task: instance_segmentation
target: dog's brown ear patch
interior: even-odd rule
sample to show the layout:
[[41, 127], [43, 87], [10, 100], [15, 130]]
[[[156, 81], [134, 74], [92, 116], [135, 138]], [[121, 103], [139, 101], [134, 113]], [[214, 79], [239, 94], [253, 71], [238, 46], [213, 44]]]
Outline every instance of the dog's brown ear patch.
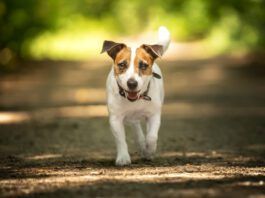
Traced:
[[161, 57], [163, 53], [163, 47], [162, 45], [154, 44], [156, 45], [151, 45], [143, 44], [141, 47], [155, 59], [158, 57]]
[[116, 56], [119, 51], [125, 47], [126, 47], [126, 45], [122, 43], [118, 43], [111, 41], [105, 40], [103, 44], [102, 50], [101, 53], [107, 52], [110, 57], [114, 60], [115, 60]]

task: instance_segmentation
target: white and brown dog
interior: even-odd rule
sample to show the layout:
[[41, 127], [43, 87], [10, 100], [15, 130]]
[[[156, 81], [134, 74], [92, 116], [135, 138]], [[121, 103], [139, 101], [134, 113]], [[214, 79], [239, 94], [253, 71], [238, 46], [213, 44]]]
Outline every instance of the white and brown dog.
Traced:
[[[158, 43], [154, 45], [143, 44], [137, 47], [129, 47], [122, 43], [118, 43], [111, 41], [104, 41], [102, 52], [107, 52], [114, 62], [106, 83], [107, 89], [107, 102], [109, 114], [109, 118], [111, 129], [116, 141], [117, 151], [116, 165], [122, 166], [129, 165], [131, 161], [126, 141], [124, 122], [131, 124], [136, 133], [137, 141], [139, 145], [141, 156], [150, 160], [154, 155], [156, 150], [158, 135], [161, 119], [161, 109], [164, 97], [164, 92], [162, 75], [158, 65], [154, 62], [156, 58], [161, 57], [165, 52], [170, 42], [170, 32], [164, 27], [160, 27], [158, 33]], [[147, 122], [146, 127], [147, 131], [145, 136], [141, 127], [141, 118]]]

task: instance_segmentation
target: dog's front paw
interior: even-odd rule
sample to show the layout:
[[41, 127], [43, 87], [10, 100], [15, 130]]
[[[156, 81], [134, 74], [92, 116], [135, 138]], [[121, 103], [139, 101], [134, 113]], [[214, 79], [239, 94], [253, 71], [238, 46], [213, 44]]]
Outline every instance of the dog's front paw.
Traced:
[[116, 166], [123, 166], [130, 165], [131, 164], [131, 160], [129, 154], [125, 154], [121, 155], [118, 155], [116, 159], [116, 164], [115, 162]]

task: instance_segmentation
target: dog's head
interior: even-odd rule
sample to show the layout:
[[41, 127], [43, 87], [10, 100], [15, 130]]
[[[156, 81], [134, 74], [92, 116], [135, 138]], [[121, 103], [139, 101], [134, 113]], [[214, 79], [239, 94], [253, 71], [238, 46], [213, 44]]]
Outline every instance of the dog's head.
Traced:
[[116, 79], [120, 86], [124, 89], [127, 94], [127, 98], [132, 101], [136, 100], [140, 94], [146, 91], [148, 84], [153, 74], [152, 68], [154, 63], [155, 59], [163, 55], [163, 46], [159, 45], [150, 45], [144, 44], [136, 48], [131, 48], [122, 43], [118, 43], [111, 41], [104, 41], [103, 46], [101, 53], [107, 52], [109, 56], [113, 59], [114, 63], [114, 72]]

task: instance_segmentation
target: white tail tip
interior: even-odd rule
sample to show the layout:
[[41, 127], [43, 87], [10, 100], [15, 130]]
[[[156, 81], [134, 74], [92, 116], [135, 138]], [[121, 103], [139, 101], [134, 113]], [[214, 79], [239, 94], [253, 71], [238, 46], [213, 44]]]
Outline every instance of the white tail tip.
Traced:
[[160, 26], [158, 32], [159, 39], [164, 39], [162, 40], [167, 39], [167, 40], [170, 39], [170, 33], [166, 27], [164, 26]]
[[163, 46], [163, 51], [165, 52], [167, 49], [169, 45], [170, 41], [170, 33], [168, 29], [164, 26], [160, 26], [158, 32], [158, 44], [159, 44]]

